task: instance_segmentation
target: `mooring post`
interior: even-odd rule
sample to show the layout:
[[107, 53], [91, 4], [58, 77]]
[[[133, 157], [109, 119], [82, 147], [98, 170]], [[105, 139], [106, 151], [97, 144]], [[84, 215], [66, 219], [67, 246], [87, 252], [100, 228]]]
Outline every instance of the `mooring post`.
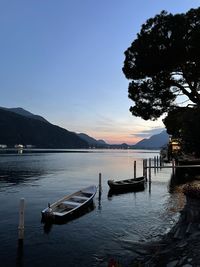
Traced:
[[162, 166], [162, 157], [161, 156], [159, 157], [160, 161], [160, 169]]
[[18, 238], [19, 240], [23, 240], [24, 238], [24, 216], [25, 204], [25, 200], [26, 199], [22, 198], [20, 200], [19, 216], [19, 220], [18, 233]]
[[147, 159], [143, 159], [143, 175], [146, 181], [147, 181]]
[[157, 169], [159, 166], [159, 157], [157, 155]]
[[151, 183], [151, 158], [149, 158], [149, 183]]
[[145, 159], [143, 159], [143, 175], [145, 178]]
[[147, 182], [147, 159], [145, 159], [145, 176]]
[[154, 156], [154, 173], [156, 173], [156, 156]]
[[134, 178], [136, 178], [136, 161], [134, 161]]
[[174, 176], [175, 172], [175, 159], [173, 157], [172, 162], [172, 173]]
[[102, 191], [102, 176], [100, 172], [99, 174], [99, 193], [103, 192]]
[[100, 210], [101, 208], [101, 201], [102, 187], [102, 176], [100, 172], [99, 175], [99, 195], [98, 199], [99, 205], [98, 206]]

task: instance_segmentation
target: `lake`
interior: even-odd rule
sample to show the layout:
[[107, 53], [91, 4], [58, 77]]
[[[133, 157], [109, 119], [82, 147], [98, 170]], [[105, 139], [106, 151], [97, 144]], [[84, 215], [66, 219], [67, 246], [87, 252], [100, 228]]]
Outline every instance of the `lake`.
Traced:
[[[152, 171], [152, 182], [150, 188], [148, 182], [145, 190], [141, 192], [121, 194], [108, 196], [109, 189], [107, 183], [107, 179], [125, 179], [133, 177], [134, 165], [134, 159], [137, 163], [137, 176], [142, 176], [142, 159], [149, 158], [159, 155], [159, 151], [137, 150], [68, 150], [61, 153], [7, 153], [0, 153], [0, 210], [1, 214], [0, 227], [0, 261], [3, 266], [35, 266], [39, 267], [45, 265], [49, 267], [60, 266], [74, 267], [107, 266], [108, 259], [115, 258], [125, 263], [128, 258], [133, 258], [136, 254], [137, 242], [144, 242], [154, 239], [159, 239], [161, 235], [167, 232], [178, 219], [179, 211], [183, 204], [183, 196], [175, 192], [171, 195], [167, 190], [171, 175], [171, 169], [163, 169], [156, 172]], [[82, 216], [61, 225], [54, 224], [47, 229], [41, 221], [41, 211], [46, 207], [48, 202], [53, 202], [66, 195], [92, 184], [98, 185], [99, 172], [102, 174], [102, 193], [100, 202], [98, 192], [94, 199], [94, 208]], [[25, 198], [25, 233], [23, 250], [19, 249], [18, 241], [19, 205], [20, 198]]]

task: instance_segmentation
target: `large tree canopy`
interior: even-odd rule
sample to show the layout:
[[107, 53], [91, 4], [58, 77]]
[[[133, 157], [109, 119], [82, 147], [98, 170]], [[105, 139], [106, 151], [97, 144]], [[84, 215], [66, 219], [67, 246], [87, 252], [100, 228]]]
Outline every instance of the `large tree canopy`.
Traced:
[[150, 119], [152, 120], [156, 119], [166, 112], [178, 106], [177, 97], [184, 95], [188, 100], [200, 108], [200, 18], [200, 8], [196, 9], [192, 9], [185, 14], [179, 14], [173, 15], [163, 11], [158, 15], [148, 20], [142, 27], [140, 32], [129, 48], [125, 52], [125, 58], [123, 71], [127, 79], [131, 80], [128, 90], [129, 94], [129, 98], [133, 100], [135, 105], [129, 108], [133, 115], [141, 117], [146, 120]]

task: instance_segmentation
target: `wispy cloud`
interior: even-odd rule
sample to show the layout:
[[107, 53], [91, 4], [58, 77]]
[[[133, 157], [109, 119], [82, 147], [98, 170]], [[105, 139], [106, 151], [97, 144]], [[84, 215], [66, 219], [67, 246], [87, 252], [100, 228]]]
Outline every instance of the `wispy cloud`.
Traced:
[[166, 129], [159, 127], [155, 127], [155, 128], [144, 130], [140, 132], [134, 133], [133, 132], [132, 136], [137, 137], [144, 138], [148, 138], [153, 135], [158, 134], [164, 130]]

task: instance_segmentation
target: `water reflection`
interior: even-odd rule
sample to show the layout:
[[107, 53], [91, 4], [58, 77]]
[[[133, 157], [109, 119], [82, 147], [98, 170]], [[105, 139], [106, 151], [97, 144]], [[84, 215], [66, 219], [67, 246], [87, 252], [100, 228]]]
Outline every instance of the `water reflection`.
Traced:
[[39, 176], [43, 175], [45, 172], [45, 171], [40, 169], [34, 170], [20, 170], [22, 169], [17, 170], [7, 169], [3, 169], [1, 166], [0, 171], [0, 184], [7, 184], [16, 185], [30, 181], [30, 177], [32, 181], [35, 181], [39, 179]]
[[135, 193], [140, 192], [146, 191], [145, 190], [147, 186], [145, 183], [145, 187], [142, 189], [134, 190], [136, 189], [132, 190], [134, 189], [130, 190], [132, 189], [120, 190], [115, 190], [109, 189], [108, 194], [107, 196], [109, 200], [111, 200], [113, 196], [124, 195], [122, 194], [131, 193], [137, 194]]
[[39, 177], [47, 173], [47, 169], [48, 170], [44, 160], [39, 160], [42, 158], [37, 156], [31, 155], [33, 156], [13, 155], [5, 155], [1, 157], [0, 158], [0, 185], [18, 185], [22, 183], [25, 183], [30, 180], [35, 181], [39, 179]]
[[24, 265], [23, 261], [24, 249], [23, 239], [19, 239], [21, 240], [18, 240], [17, 252], [16, 263], [16, 267], [23, 267]]

